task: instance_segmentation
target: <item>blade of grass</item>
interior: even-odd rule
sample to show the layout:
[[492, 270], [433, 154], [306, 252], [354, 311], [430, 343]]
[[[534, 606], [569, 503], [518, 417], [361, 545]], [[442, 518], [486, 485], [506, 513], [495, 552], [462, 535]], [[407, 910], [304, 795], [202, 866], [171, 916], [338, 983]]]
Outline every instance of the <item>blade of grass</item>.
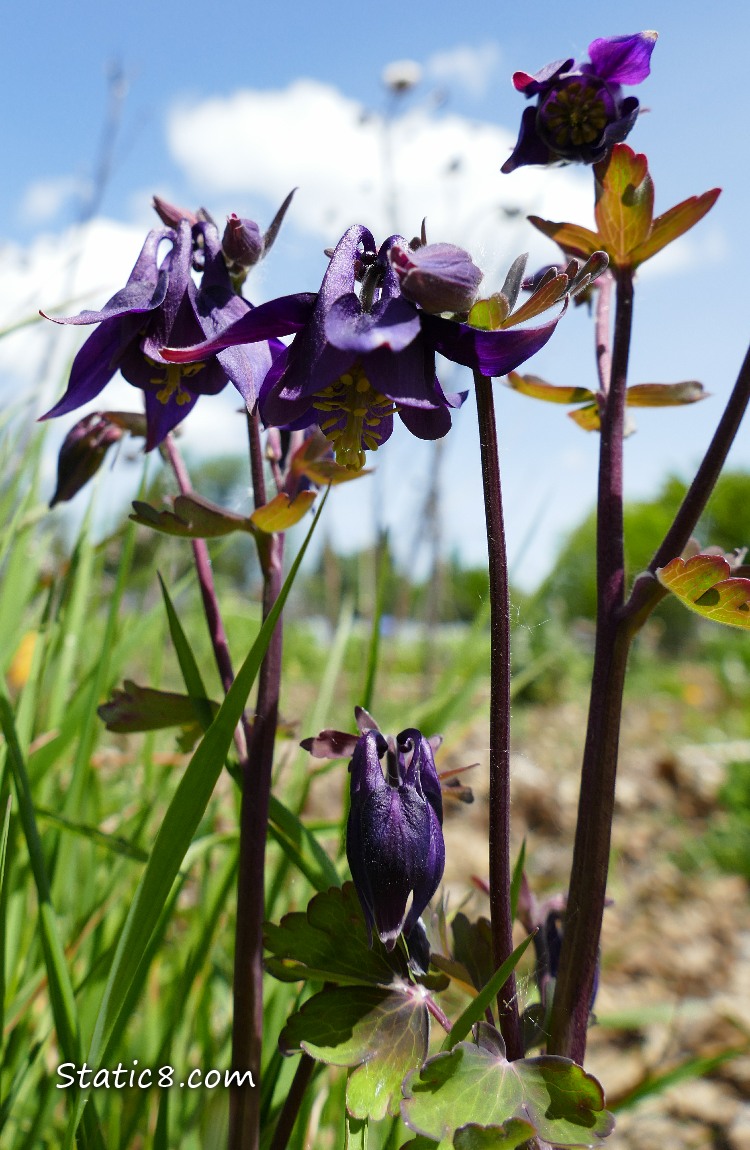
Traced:
[[514, 970], [533, 938], [533, 934], [529, 934], [519, 945], [493, 975], [476, 997], [471, 1001], [453, 1025], [450, 1032], [443, 1041], [441, 1051], [451, 1050], [456, 1044], [467, 1036], [475, 1023], [484, 1017], [486, 1009], [491, 1007], [500, 989]]
[[[188, 849], [207, 807], [232, 742], [234, 732], [258, 673], [263, 656], [296, 576], [326, 501], [324, 497], [278, 597], [211, 725], [190, 761], [165, 814], [144, 873], [133, 898], [118, 944], [97, 1017], [87, 1059], [90, 1065], [99, 1065], [124, 1006], [132, 983]], [[86, 1095], [82, 1094], [68, 1130], [69, 1145], [86, 1102]]]

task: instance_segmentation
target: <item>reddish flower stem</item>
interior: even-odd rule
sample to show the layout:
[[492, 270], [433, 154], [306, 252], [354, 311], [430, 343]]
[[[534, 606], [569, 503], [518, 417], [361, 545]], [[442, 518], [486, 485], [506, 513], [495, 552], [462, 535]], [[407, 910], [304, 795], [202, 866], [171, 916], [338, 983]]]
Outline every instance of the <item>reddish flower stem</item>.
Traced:
[[582, 1062], [585, 1052], [590, 1003], [597, 965], [609, 859], [623, 686], [631, 631], [620, 619], [624, 595], [623, 477], [623, 440], [627, 374], [632, 322], [633, 294], [632, 271], [615, 269], [616, 309], [609, 389], [602, 406], [597, 522], [597, 615], [595, 653], [573, 859], [562, 949], [551, 1017], [551, 1030], [548, 1051]]
[[[274, 631], [260, 670], [255, 715], [249, 737], [247, 757], [241, 765], [242, 789], [233, 990], [234, 998], [232, 1068], [242, 1071], [248, 1069], [253, 1072], [255, 1087], [234, 1088], [230, 1095], [229, 1150], [257, 1150], [260, 1138], [260, 1072], [263, 1030], [262, 928], [264, 920], [265, 849], [281, 676], [282, 628], [280, 620]], [[266, 619], [282, 587], [284, 535], [269, 536], [261, 560], [263, 579], [262, 615]], [[266, 497], [258, 416], [251, 416], [248, 422], [255, 508], [265, 505]]]
[[[489, 889], [494, 964], [498, 969], [513, 951], [510, 894], [511, 877], [510, 848], [510, 612], [508, 574], [497, 442], [497, 434], [491, 380], [475, 370], [474, 374], [479, 422], [479, 434], [487, 532], [491, 618], [490, 624], [491, 642], [490, 702]], [[515, 976], [513, 972], [499, 991], [497, 1003], [500, 1025], [509, 1061], [524, 1057], [519, 1015], [517, 1010]]]

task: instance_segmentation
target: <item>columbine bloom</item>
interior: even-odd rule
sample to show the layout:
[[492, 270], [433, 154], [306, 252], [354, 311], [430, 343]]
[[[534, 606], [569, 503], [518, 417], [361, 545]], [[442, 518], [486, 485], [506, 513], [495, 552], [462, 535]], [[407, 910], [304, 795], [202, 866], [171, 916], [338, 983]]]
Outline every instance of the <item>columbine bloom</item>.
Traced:
[[440, 739], [427, 739], [416, 729], [406, 729], [396, 737], [383, 735], [366, 711], [356, 708], [360, 737], [329, 730], [301, 744], [317, 757], [339, 757], [350, 753], [351, 805], [347, 828], [347, 859], [369, 929], [374, 926], [386, 949], [392, 950], [401, 932], [408, 938], [438, 886], [444, 870], [445, 852], [442, 830], [443, 809], [440, 780], [436, 770], [433, 751]]
[[[536, 328], [524, 330], [484, 330], [459, 320], [432, 313], [406, 298], [399, 281], [411, 274], [407, 262], [430, 264], [429, 284], [422, 277], [415, 295], [432, 307], [444, 305], [448, 292], [464, 311], [481, 277], [466, 252], [450, 263], [411, 251], [402, 237], [392, 236], [377, 251], [371, 233], [359, 224], [347, 230], [335, 249], [318, 295], [295, 294], [262, 304], [216, 338], [188, 349], [163, 348], [164, 359], [183, 364], [231, 346], [295, 333], [293, 343], [277, 357], [262, 386], [259, 408], [264, 424], [289, 429], [300, 429], [317, 424], [332, 443], [337, 462], [352, 470], [362, 469], [367, 449], [374, 451], [390, 437], [395, 413], [419, 439], [436, 439], [446, 435], [451, 425], [450, 409], [460, 406], [467, 394], [446, 395], [435, 374], [435, 351], [487, 375], [505, 375], [540, 349], [550, 337], [560, 316]], [[457, 301], [456, 278], [464, 280]], [[362, 285], [358, 296], [354, 290], [358, 280]]]
[[622, 97], [622, 84], [638, 84], [649, 76], [651, 55], [657, 36], [655, 32], [648, 31], [633, 35], [598, 39], [589, 44], [590, 61], [577, 65], [572, 58], [550, 64], [534, 75], [517, 71], [513, 77], [514, 87], [529, 99], [537, 97], [536, 104], [524, 111], [519, 137], [512, 154], [501, 169], [506, 174], [523, 165], [562, 162], [595, 163], [604, 158], [614, 145], [627, 137], [639, 114], [639, 101], [633, 97]]
[[[85, 311], [76, 316], [54, 320], [66, 324], [99, 324], [74, 359], [67, 392], [42, 419], [63, 415], [96, 398], [119, 369], [126, 380], [144, 392], [148, 431], [146, 449], [154, 448], [191, 410], [200, 395], [217, 394], [230, 379], [250, 407], [256, 402], [259, 387], [273, 360], [267, 343], [244, 349], [235, 348], [182, 367], [163, 359], [160, 350], [166, 342], [185, 346], [214, 335], [251, 309], [249, 304], [234, 293], [221, 252], [218, 234], [213, 223], [182, 219], [177, 227], [151, 230], [126, 285], [99, 311]], [[199, 289], [190, 274], [195, 260], [199, 258], [204, 272]], [[164, 240], [172, 247], [159, 262], [159, 250]]]

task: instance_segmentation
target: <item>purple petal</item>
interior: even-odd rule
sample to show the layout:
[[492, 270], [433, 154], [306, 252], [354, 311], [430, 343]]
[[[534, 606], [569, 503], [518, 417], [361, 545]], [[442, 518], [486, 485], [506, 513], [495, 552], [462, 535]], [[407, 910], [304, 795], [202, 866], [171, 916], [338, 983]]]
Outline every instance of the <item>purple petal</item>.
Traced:
[[433, 441], [445, 437], [451, 429], [452, 419], [449, 410], [443, 407], [434, 409], [428, 409], [403, 406], [399, 408], [398, 414], [401, 420], [412, 435], [426, 441]]
[[130, 341], [137, 339], [141, 321], [139, 317], [124, 317], [105, 321], [89, 337], [78, 352], [73, 362], [67, 389], [64, 395], [41, 419], [45, 420], [63, 415], [96, 398], [117, 371], [124, 350]]
[[422, 316], [423, 330], [436, 350], [454, 362], [460, 363], [487, 376], [502, 376], [513, 370], [543, 347], [552, 335], [563, 312], [554, 319], [536, 328], [521, 330], [484, 331], [440, 317], [427, 315]]
[[354, 294], [348, 294], [336, 300], [325, 315], [324, 328], [326, 338], [338, 349], [364, 354], [383, 348], [399, 353], [415, 340], [420, 332], [420, 320], [416, 307], [401, 297], [389, 300], [384, 304], [376, 304], [371, 313], [363, 312], [359, 301]]
[[145, 403], [148, 433], [144, 450], [149, 451], [160, 444], [169, 432], [182, 421], [196, 404], [198, 396], [188, 392], [189, 399], [180, 405], [172, 398], [165, 403], [158, 399], [154, 390], [147, 390], [145, 394]]
[[336, 246], [332, 255], [320, 289], [318, 306], [323, 315], [341, 295], [353, 293], [356, 281], [356, 270], [360, 257], [360, 246], [364, 255], [372, 260], [376, 254], [374, 240], [368, 229], [361, 225], [353, 225], [347, 231]]
[[574, 65], [574, 58], [552, 62], [533, 75], [520, 71], [514, 73], [512, 79], [513, 84], [517, 91], [523, 92], [527, 98], [532, 97], [551, 84], [561, 75], [570, 71]]
[[192, 362], [231, 346], [257, 342], [298, 332], [302, 330], [311, 317], [316, 298], [313, 293], [300, 293], [269, 301], [251, 310], [218, 336], [189, 348], [161, 348], [161, 357], [171, 362]]
[[658, 34], [650, 30], [635, 35], [596, 39], [589, 46], [589, 54], [594, 74], [612, 84], [637, 84], [646, 79], [650, 73], [650, 59]]
[[551, 156], [549, 147], [539, 135], [537, 129], [537, 109], [535, 105], [525, 109], [522, 116], [518, 139], [511, 155], [502, 166], [500, 171], [504, 174], [508, 174], [520, 166], [533, 165], [542, 165], [550, 162]]
[[302, 740], [300, 746], [309, 752], [313, 757], [325, 759], [335, 759], [345, 757], [351, 757], [356, 747], [359, 736], [331, 729], [325, 729], [316, 736]]

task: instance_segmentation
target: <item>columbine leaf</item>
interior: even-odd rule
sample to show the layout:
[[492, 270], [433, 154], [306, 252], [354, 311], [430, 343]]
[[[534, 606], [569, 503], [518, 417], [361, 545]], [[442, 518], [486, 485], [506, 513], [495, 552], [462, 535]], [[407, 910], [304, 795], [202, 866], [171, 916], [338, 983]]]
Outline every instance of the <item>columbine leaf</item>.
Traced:
[[[98, 708], [98, 714], [109, 730], [117, 733], [150, 731], [179, 726], [191, 727], [196, 725], [195, 702], [190, 696], [143, 687], [130, 680], [124, 680], [124, 689], [114, 689], [110, 700]], [[212, 716], [219, 710], [219, 703], [202, 698], [201, 703], [209, 708]]]
[[651, 383], [634, 385], [627, 389], [626, 402], [629, 406], [648, 407], [679, 406], [697, 402], [709, 396], [701, 383], [697, 381], [684, 381], [677, 383], [667, 384]]
[[568, 412], [568, 416], [580, 427], [586, 431], [599, 431], [601, 426], [600, 421], [600, 414], [598, 404], [594, 403], [578, 409]]
[[565, 295], [569, 282], [569, 277], [564, 274], [558, 274], [534, 292], [528, 300], [505, 320], [501, 327], [506, 329], [532, 319], [541, 314], [560, 301]]
[[454, 1150], [513, 1150], [517, 1147], [524, 1145], [527, 1140], [534, 1135], [534, 1129], [528, 1122], [518, 1119], [512, 1119], [501, 1126], [481, 1126], [474, 1124], [469, 1124], [456, 1131], [453, 1140]]
[[406, 1075], [422, 1066], [427, 1053], [429, 1034], [428, 1013], [419, 988], [405, 983], [390, 988], [362, 986], [325, 989], [311, 998], [289, 1020], [280, 1037], [280, 1047], [286, 1054], [302, 1049], [317, 1060], [339, 1066], [356, 1067], [347, 1084], [347, 1109], [354, 1117], [378, 1120], [398, 1113], [402, 1081]]
[[552, 1056], [507, 1062], [499, 1033], [485, 1024], [479, 1024], [481, 1046], [462, 1041], [449, 1052], [441, 1053], [427, 1061], [421, 1070], [410, 1074], [404, 1084], [403, 1118], [409, 1128], [437, 1141], [451, 1135], [465, 1125], [502, 1126], [514, 1119], [530, 1124], [536, 1136], [561, 1148], [597, 1147], [612, 1130], [615, 1120], [604, 1108], [603, 1092], [598, 1082], [572, 1061]]
[[467, 322], [473, 327], [483, 330], [493, 331], [498, 330], [502, 327], [510, 312], [510, 304], [507, 298], [500, 293], [496, 293], [486, 299], [477, 300], [469, 312]]
[[534, 398], [558, 404], [591, 403], [595, 402], [595, 394], [587, 388], [551, 384], [535, 375], [523, 375], [514, 371], [507, 376], [507, 386], [520, 393]]
[[721, 189], [715, 188], [701, 195], [688, 198], [655, 219], [649, 235], [632, 253], [632, 262], [635, 267], [656, 254], [669, 244], [692, 228], [711, 209], [721, 193]]
[[249, 519], [226, 510], [197, 494], [193, 493], [187, 495], [179, 495], [173, 500], [174, 511], [159, 510], [142, 501], [133, 501], [134, 514], [129, 517], [134, 521], [166, 534], [194, 538], [211, 538], [220, 537], [238, 531], [253, 532], [253, 525]]
[[406, 963], [400, 949], [396, 948], [389, 954], [376, 937], [371, 948], [369, 936], [354, 885], [350, 881], [340, 888], [335, 887], [313, 897], [305, 912], [295, 912], [285, 915], [278, 925], [265, 924], [265, 945], [273, 957], [265, 961], [269, 972], [283, 981], [296, 981], [301, 979], [326, 980], [340, 983], [381, 985], [390, 983], [395, 976], [408, 977]]
[[689, 609], [710, 620], [750, 630], [750, 579], [730, 576], [731, 568], [726, 559], [719, 555], [698, 554], [686, 561], [678, 557], [656, 572], [659, 582], [676, 596]]
[[558, 244], [567, 255], [587, 260], [602, 247], [600, 237], [590, 229], [574, 224], [545, 220], [535, 215], [530, 215], [528, 219], [531, 224]]
[[648, 169], [647, 156], [635, 153], [628, 145], [621, 143], [615, 145], [609, 157], [595, 166], [596, 188], [595, 215], [602, 245], [615, 265], [622, 267], [632, 266], [632, 254], [649, 235], [653, 219], [654, 188]]
[[301, 520], [310, 508], [316, 497], [316, 493], [310, 490], [301, 492], [293, 499], [283, 492], [274, 497], [270, 502], [255, 510], [250, 518], [251, 525], [256, 529], [270, 535], [276, 532], [283, 532]]

